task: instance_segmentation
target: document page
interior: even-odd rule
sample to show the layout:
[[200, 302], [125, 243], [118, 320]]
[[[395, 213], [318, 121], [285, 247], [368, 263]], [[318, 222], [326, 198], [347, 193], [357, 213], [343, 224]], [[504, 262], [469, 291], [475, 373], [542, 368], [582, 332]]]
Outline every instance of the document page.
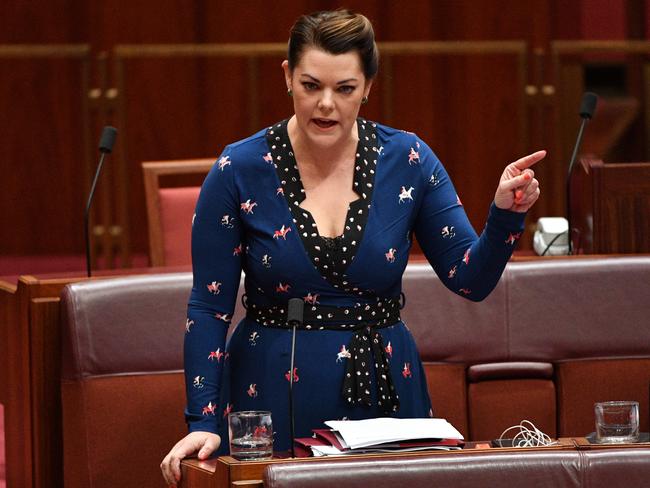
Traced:
[[448, 439], [463, 440], [462, 434], [444, 419], [438, 418], [409, 419], [387, 418], [376, 418], [356, 421], [330, 421], [324, 422], [327, 426], [338, 432], [348, 446], [352, 449], [371, 446], [384, 443], [420, 439]]

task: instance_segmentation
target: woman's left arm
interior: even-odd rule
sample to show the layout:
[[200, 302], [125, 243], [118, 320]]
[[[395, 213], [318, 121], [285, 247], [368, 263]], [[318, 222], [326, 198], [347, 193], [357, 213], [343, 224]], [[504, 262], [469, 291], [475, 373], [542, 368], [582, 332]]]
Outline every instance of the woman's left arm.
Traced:
[[427, 182], [426, 189], [415, 223], [416, 237], [425, 255], [445, 286], [462, 297], [475, 301], [485, 299], [496, 285], [523, 231], [526, 212], [539, 197], [539, 183], [530, 167], [545, 156], [545, 151], [539, 151], [509, 164], [503, 172], [483, 231], [479, 238], [469, 221], [454, 187], [442, 164], [426, 145], [420, 141], [420, 153], [423, 175]]

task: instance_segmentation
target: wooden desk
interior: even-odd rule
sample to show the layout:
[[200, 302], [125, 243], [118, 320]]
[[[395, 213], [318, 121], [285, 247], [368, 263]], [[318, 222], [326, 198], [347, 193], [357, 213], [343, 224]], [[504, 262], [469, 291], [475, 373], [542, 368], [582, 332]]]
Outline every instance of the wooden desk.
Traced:
[[588, 254], [627, 253], [650, 253], [650, 222], [647, 217], [650, 212], [650, 163], [628, 163], [606, 164], [599, 160], [584, 160], [578, 166], [571, 182], [572, 188], [572, 199], [571, 206], [573, 218], [572, 226], [574, 230], [574, 247], [578, 252]]
[[[17, 284], [0, 282], [0, 335], [2, 359], [0, 378], [0, 401], [4, 404], [7, 487], [44, 488], [63, 485], [61, 422], [60, 373], [61, 359], [60, 354], [61, 330], [59, 320], [59, 295], [67, 284], [89, 279], [80, 272], [54, 275], [33, 276], [25, 275], [20, 277]], [[188, 267], [101, 271], [93, 280], [126, 275], [190, 271]]]
[[[435, 451], [386, 454], [372, 454], [309, 458], [275, 459], [264, 461], [238, 461], [228, 455], [205, 461], [200, 461], [196, 459], [187, 459], [182, 461], [181, 465], [182, 477], [178, 488], [234, 488], [238, 487], [263, 488], [263, 475], [265, 467], [270, 464], [285, 463], [316, 463], [360, 459], [366, 460], [371, 459], [381, 460], [406, 458], [410, 459], [433, 456], [461, 456], [489, 452], [521, 452], [523, 448], [470, 448], [454, 451]], [[572, 438], [561, 438], [558, 445], [541, 448], [526, 448], [526, 450], [577, 450], [576, 440]], [[471, 446], [477, 443], [467, 443]]]

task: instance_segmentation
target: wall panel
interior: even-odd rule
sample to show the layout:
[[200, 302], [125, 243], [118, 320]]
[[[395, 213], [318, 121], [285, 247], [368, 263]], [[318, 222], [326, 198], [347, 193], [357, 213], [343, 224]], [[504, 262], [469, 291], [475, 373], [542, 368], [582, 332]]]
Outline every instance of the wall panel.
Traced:
[[[6, 109], [1, 117], [6, 129], [0, 139], [6, 149], [0, 164], [6, 182], [0, 195], [0, 206], [13, 209], [0, 246], [0, 253], [81, 253], [80, 215], [96, 160], [94, 146], [102, 124], [118, 122], [117, 111], [121, 103], [126, 117], [119, 134], [116, 151], [125, 151], [124, 182], [118, 172], [119, 152], [107, 167], [99, 187], [96, 224], [108, 223], [125, 208], [131, 219], [134, 252], [145, 252], [143, 196], [139, 164], [144, 159], [211, 156], [225, 145], [291, 113], [291, 105], [285, 94], [279, 57], [255, 60], [256, 78], [250, 81], [247, 61], [227, 60], [128, 61], [128, 82], [114, 100], [104, 90], [84, 114], [85, 93], [77, 70], [60, 59], [1, 60], [0, 99]], [[552, 94], [554, 76], [547, 44], [554, 39], [578, 39], [591, 34], [585, 18], [634, 18], [634, 9], [650, 26], [649, 0], [598, 2], [598, 12], [589, 1], [532, 0], [524, 3], [507, 0], [412, 0], [407, 2], [351, 0], [345, 4], [366, 14], [374, 23], [379, 41], [525, 40], [529, 46], [528, 82], [537, 94], [522, 95], [513, 61], [499, 56], [428, 60], [416, 56], [393, 61], [391, 75], [377, 79], [369, 104], [362, 109], [363, 116], [418, 132], [434, 147], [449, 170], [479, 231], [500, 170], [511, 159], [541, 146], [555, 149], [537, 169], [546, 191], [528, 219], [562, 210], [559, 186], [551, 184], [565, 168], [564, 148], [556, 146], [553, 114], [560, 98]], [[105, 52], [109, 54], [106, 88], [118, 87], [111, 53], [118, 44], [286, 42], [290, 27], [299, 14], [341, 5], [333, 0], [300, 0], [270, 5], [266, 0], [201, 0], [144, 0], [137, 2], [62, 0], [43, 1], [5, 0], [0, 8], [0, 43], [87, 43], [93, 57]], [[92, 63], [89, 88], [101, 88], [100, 63]], [[246, 107], [253, 100], [261, 109], [256, 119], [248, 120]], [[522, 100], [527, 110], [525, 128], [519, 126]], [[46, 168], [41, 161], [46, 145], [51, 155]], [[545, 95], [540, 90], [544, 83], [552, 89]], [[33, 133], [44, 143], [35, 144]]]
[[53, 46], [49, 48], [0, 45], [0, 72], [8, 74], [0, 78], [0, 125], [0, 145], [3, 149], [3, 155], [0, 159], [0, 172], [3, 181], [0, 202], [3, 213], [2, 237], [0, 241], [0, 254], [36, 253], [40, 254], [59, 253], [82, 248], [82, 215], [83, 210], [86, 149], [85, 73], [88, 66], [88, 47]]

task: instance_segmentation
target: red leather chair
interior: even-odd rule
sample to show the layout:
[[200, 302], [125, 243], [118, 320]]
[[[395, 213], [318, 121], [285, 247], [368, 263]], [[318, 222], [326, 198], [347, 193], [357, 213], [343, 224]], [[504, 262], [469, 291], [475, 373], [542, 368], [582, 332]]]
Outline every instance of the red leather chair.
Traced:
[[174, 266], [189, 265], [191, 261], [191, 222], [201, 183], [214, 163], [215, 159], [192, 159], [142, 163], [148, 221], [150, 260], [151, 266]]

